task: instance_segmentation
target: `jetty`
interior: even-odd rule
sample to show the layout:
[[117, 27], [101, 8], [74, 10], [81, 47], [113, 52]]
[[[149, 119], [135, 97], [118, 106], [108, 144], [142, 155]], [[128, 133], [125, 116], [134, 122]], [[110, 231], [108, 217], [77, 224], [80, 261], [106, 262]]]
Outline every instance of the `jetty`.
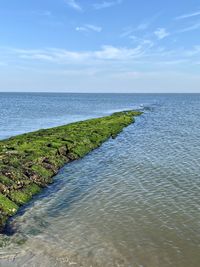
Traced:
[[53, 182], [53, 177], [58, 173], [59, 169], [69, 162], [81, 158], [110, 138], [114, 138], [126, 127], [135, 121], [134, 117], [143, 114], [139, 111], [121, 111], [104, 117], [86, 120], [48, 129], [44, 129], [12, 137], [8, 139], [0, 141], [0, 229], [1, 231], [10, 217], [17, 213], [18, 209], [23, 205], [31, 200], [34, 195], [39, 193], [42, 189]]

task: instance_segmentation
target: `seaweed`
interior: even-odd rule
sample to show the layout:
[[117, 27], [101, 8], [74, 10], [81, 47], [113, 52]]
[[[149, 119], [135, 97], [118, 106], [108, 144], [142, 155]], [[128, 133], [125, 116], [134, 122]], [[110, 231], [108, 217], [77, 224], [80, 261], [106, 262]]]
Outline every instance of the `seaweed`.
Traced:
[[114, 138], [127, 126], [134, 122], [134, 117], [143, 114], [139, 111], [125, 111], [115, 113], [109, 116], [82, 121], [48, 129], [43, 129], [33, 132], [20, 135], [4, 140], [0, 141], [0, 229], [2, 229], [8, 218], [16, 213], [20, 206], [28, 202], [36, 194], [40, 192], [42, 188], [53, 182], [53, 177], [63, 165], [69, 162], [83, 157], [91, 151], [99, 146], [109, 138]]

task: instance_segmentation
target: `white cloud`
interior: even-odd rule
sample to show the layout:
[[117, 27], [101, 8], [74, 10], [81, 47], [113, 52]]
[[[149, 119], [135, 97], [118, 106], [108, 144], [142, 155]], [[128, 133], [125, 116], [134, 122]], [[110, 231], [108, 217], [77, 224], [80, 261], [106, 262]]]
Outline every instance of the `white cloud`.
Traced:
[[148, 36], [149, 36], [149, 32], [147, 31], [150, 27], [157, 19], [157, 18], [162, 14], [158, 13], [153, 16], [149, 18], [147, 18], [140, 23], [138, 25], [125, 27], [122, 31], [120, 37], [129, 37], [134, 36], [136, 32], [140, 32], [139, 33], [143, 32], [145, 35], [145, 39], [147, 35]]
[[25, 53], [20, 55], [19, 57], [23, 59], [35, 59], [47, 61], [54, 61], [54, 58], [50, 55], [45, 54], [41, 52], [42, 53], [37, 52], [39, 53]]
[[134, 31], [135, 33], [135, 29], [131, 27], [126, 27], [128, 28], [125, 28], [120, 36], [121, 38], [128, 37], [133, 34]]
[[65, 0], [65, 1], [68, 5], [69, 6], [74, 9], [78, 11], [83, 11], [83, 10], [81, 6], [77, 1], [73, 0]]
[[[94, 87], [96, 92], [108, 89], [119, 91], [124, 88], [131, 92], [134, 88], [146, 90], [147, 87], [150, 91], [165, 89], [165, 91], [170, 90], [175, 87], [181, 91], [185, 88], [186, 92], [190, 88], [199, 92], [199, 85], [200, 79], [198, 74], [192, 75], [189, 71], [189, 75], [185, 68], [190, 69], [191, 64], [197, 70], [199, 67], [199, 58], [196, 54], [200, 55], [200, 45], [195, 46], [188, 50], [180, 48], [180, 50], [176, 49], [172, 51], [168, 51], [163, 48], [159, 48], [152, 44], [149, 40], [145, 40], [135, 47], [119, 47], [108, 45], [92, 51], [72, 51], [65, 49], [48, 48], [44, 49], [20, 49], [0, 47], [0, 56], [11, 68], [10, 72], [7, 72], [7, 68], [2, 67], [1, 80], [0, 88], [10, 88], [11, 91], [14, 84], [16, 89], [27, 89], [27, 87], [34, 90], [37, 88], [52, 90], [56, 88], [67, 90], [67, 89], [76, 91], [85, 90], [93, 91]], [[12, 80], [7, 79], [12, 75]], [[180, 76], [177, 71], [180, 71]]]
[[87, 24], [86, 26], [87, 28], [96, 32], [101, 32], [102, 31], [102, 27], [96, 26], [91, 24]]
[[76, 31], [84, 32], [88, 32], [92, 31], [100, 33], [102, 31], [102, 27], [90, 24], [85, 24], [85, 25], [74, 28], [76, 29]]
[[111, 60], [126, 60], [137, 56], [141, 53], [141, 49], [138, 47], [132, 49], [124, 48], [119, 48], [112, 46], [103, 46], [101, 50], [97, 51], [94, 52], [94, 56], [98, 59]]
[[82, 32], [88, 32], [89, 31], [88, 28], [87, 28], [84, 26], [78, 26], [74, 29], [77, 31]]
[[119, 36], [123, 38], [124, 37], [128, 37], [133, 36], [133, 35], [135, 32], [144, 31], [148, 29], [149, 25], [149, 23], [142, 23], [137, 26], [135, 27], [128, 27], [124, 28], [122, 34]]
[[113, 1], [104, 1], [100, 3], [97, 3], [93, 4], [94, 9], [98, 10], [111, 7], [122, 3], [122, 0], [117, 0]]
[[170, 33], [165, 30], [167, 29], [163, 28], [158, 28], [154, 33], [159, 40], [160, 38], [160, 40], [165, 38], [166, 37], [170, 35]]
[[188, 13], [190, 14], [184, 14], [175, 18], [177, 20], [185, 19], [197, 16], [200, 16], [200, 11], [196, 11], [198, 12]]
[[158, 69], [158, 65], [166, 69], [172, 66], [176, 69], [183, 66], [183, 65], [188, 67], [192, 64], [193, 66], [199, 62], [200, 49], [200, 45], [193, 46], [190, 50], [181, 48], [167, 51], [165, 47], [158, 47], [150, 40], [141, 40], [138, 44], [131, 47], [120, 47], [109, 45], [105, 45], [96, 50], [77, 51], [73, 51], [65, 49], [54, 48], [38, 49], [24, 49], [6, 48], [0, 47], [0, 55], [3, 61], [12, 66], [28, 66], [39, 69], [48, 69], [57, 68], [60, 70], [68, 69], [69, 70], [81, 70], [87, 68], [100, 71], [101, 70], [112, 71], [114, 73], [120, 69], [124, 68], [128, 72], [134, 68], [134, 72], [140, 70], [141, 66], [145, 66], [150, 69]]
[[198, 22], [192, 25], [177, 31], [178, 33], [182, 33], [191, 31], [200, 29], [200, 22]]
[[193, 47], [193, 48], [189, 50], [185, 51], [185, 56], [189, 56], [189, 57], [193, 56], [200, 55], [200, 45], [196, 45], [194, 46]]
[[133, 48], [121, 47], [115, 47], [110, 45], [106, 45], [102, 46], [101, 50], [97, 51], [95, 51], [92, 53], [94, 58], [104, 60], [114, 60], [127, 61], [131, 61], [134, 59], [139, 58], [146, 53], [151, 46], [152, 45], [148, 42], [144, 42]]
[[125, 62], [131, 62], [135, 59], [140, 59], [152, 46], [152, 42], [145, 41], [132, 48], [122, 47], [117, 47], [110, 45], [105, 45], [100, 48], [102, 49], [91, 51], [79, 51], [79, 52], [62, 49], [58, 49], [52, 48], [35, 50], [27, 49], [14, 49], [10, 48], [6, 49], [1, 49], [2, 53], [9, 58], [15, 58], [15, 60], [29, 60], [29, 62], [35, 62], [35, 59], [39, 63], [51, 62], [59, 64], [74, 64], [78, 66], [84, 65], [101, 64], [103, 65], [108, 63], [108, 61], [112, 62], [116, 61]]
[[139, 31], [141, 30], [141, 31], [145, 30], [149, 27], [149, 23], [142, 23], [138, 25], [136, 29]]
[[180, 64], [188, 62], [188, 60], [186, 59], [181, 59], [177, 60], [170, 60], [166, 61], [168, 60], [164, 61], [166, 60], [160, 61], [158, 61], [154, 64], [162, 65], [160, 66], [167, 65], [172, 65], [170, 66], [175, 65], [180, 65]]

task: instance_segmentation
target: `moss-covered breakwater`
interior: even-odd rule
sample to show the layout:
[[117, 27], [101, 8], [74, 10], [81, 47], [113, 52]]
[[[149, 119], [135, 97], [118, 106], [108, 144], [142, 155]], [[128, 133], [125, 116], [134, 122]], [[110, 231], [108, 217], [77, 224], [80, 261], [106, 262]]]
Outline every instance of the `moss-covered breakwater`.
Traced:
[[28, 202], [35, 194], [39, 193], [41, 189], [52, 182], [52, 178], [64, 164], [82, 157], [99, 146], [110, 137], [114, 138], [119, 133], [123, 130], [123, 128], [134, 122], [134, 116], [138, 116], [142, 113], [138, 111], [125, 111], [116, 113], [105, 117], [87, 120], [74, 123], [49, 129], [41, 130], [13, 137], [6, 140], [0, 141], [0, 229], [2, 229], [7, 219], [16, 213], [20, 206]]

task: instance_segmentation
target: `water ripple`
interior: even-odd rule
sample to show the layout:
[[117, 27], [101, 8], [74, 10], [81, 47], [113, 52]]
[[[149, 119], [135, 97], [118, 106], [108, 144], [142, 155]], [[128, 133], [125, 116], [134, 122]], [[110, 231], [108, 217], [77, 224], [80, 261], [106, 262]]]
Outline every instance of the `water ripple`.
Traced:
[[156, 95], [148, 105], [144, 102], [142, 107], [145, 112], [143, 116], [137, 119], [135, 123], [126, 129], [114, 140], [110, 140], [101, 147], [82, 159], [65, 166], [55, 178], [55, 184], [47, 189], [22, 211], [20, 215], [15, 217], [9, 224], [17, 230], [13, 236], [0, 239], [3, 247], [0, 251], [1, 266], [81, 266], [85, 267], [92, 266], [105, 267], [110, 266], [133, 267], [170, 267], [198, 267], [200, 260], [200, 200], [199, 196], [200, 184], [200, 96], [172, 96], [168, 95], [156, 102]]

